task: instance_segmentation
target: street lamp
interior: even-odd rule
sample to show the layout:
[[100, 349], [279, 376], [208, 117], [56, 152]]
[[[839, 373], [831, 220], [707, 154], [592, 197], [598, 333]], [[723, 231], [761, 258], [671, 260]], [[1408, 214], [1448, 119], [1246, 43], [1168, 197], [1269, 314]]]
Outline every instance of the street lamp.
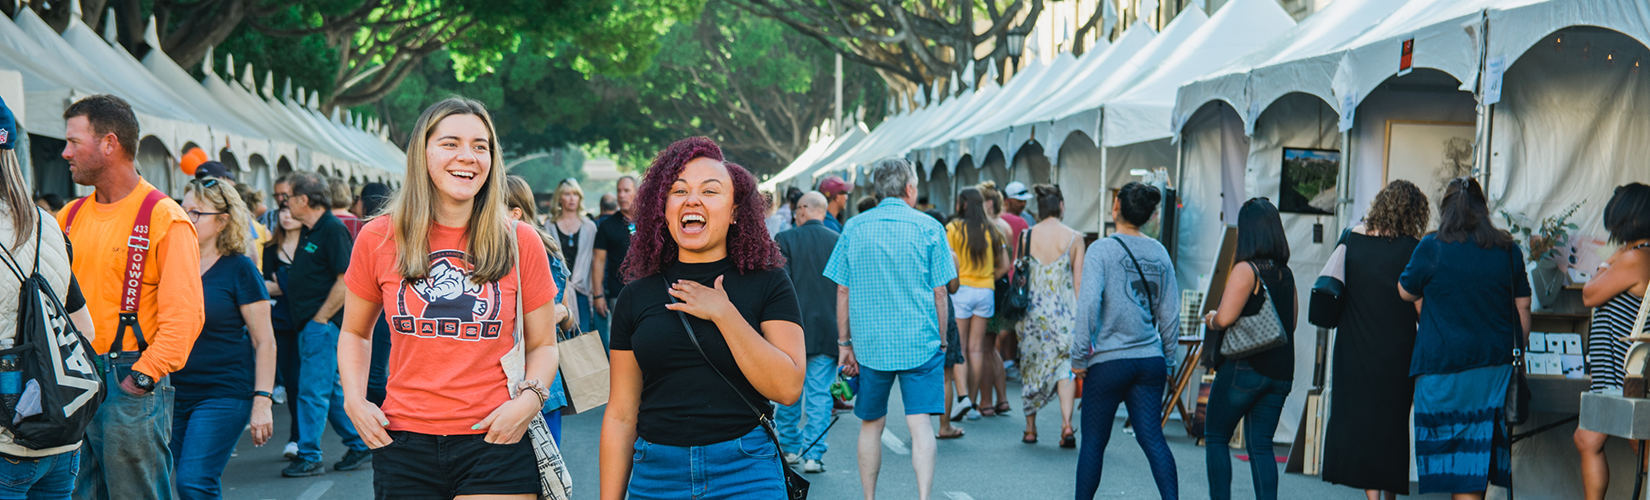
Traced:
[[1007, 43], [1007, 52], [1008, 56], [1018, 59], [1023, 54], [1024, 44], [1026, 34], [1011, 29], [1006, 35]]

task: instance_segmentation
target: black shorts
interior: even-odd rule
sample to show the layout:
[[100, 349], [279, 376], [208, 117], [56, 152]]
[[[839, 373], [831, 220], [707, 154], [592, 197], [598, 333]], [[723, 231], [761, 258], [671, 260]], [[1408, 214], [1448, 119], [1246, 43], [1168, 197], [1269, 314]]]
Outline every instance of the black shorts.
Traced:
[[517, 444], [503, 445], [489, 444], [484, 441], [485, 434], [441, 436], [421, 434], [404, 431], [388, 431], [392, 441], [388, 446], [373, 450], [373, 483], [376, 499], [448, 499], [461, 495], [508, 495], [541, 493], [535, 454], [526, 435]]

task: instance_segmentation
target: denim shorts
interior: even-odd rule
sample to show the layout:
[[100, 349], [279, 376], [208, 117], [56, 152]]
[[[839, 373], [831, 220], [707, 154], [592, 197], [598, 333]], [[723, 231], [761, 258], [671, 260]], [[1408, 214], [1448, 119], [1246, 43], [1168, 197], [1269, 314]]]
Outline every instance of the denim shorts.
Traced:
[[673, 446], [650, 442], [639, 437], [634, 444], [633, 466], [628, 487], [628, 498], [634, 500], [780, 499], [786, 498], [783, 472], [777, 446], [760, 425], [744, 435], [728, 441], [701, 446]]
[[944, 414], [944, 353], [936, 352], [929, 360], [914, 368], [900, 371], [879, 371], [861, 364], [859, 380], [860, 391], [855, 398], [855, 415], [863, 420], [875, 420], [885, 417], [888, 411], [888, 403], [895, 377], [899, 380], [905, 415]]
[[541, 488], [535, 454], [526, 435], [515, 444], [504, 445], [485, 443], [483, 434], [440, 436], [401, 431], [388, 431], [393, 442], [373, 451], [373, 483], [377, 499], [447, 499], [462, 495], [495, 495], [538, 494]]

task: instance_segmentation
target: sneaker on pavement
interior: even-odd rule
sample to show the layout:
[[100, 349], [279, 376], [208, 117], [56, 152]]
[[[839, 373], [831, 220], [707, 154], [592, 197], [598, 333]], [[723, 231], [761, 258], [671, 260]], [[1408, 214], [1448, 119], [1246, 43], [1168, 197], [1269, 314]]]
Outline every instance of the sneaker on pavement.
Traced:
[[821, 473], [825, 471], [825, 468], [821, 460], [814, 459], [811, 459], [803, 461], [802, 468], [803, 472], [808, 473]]
[[981, 418], [981, 414], [977, 411], [970, 409], [967, 413], [965, 418], [970, 421], [977, 421]]
[[949, 417], [951, 421], [958, 421], [962, 419], [964, 414], [968, 413], [973, 408], [973, 404], [969, 397], [964, 396], [959, 398], [957, 402], [953, 405], [951, 413]]
[[796, 465], [801, 463], [801, 455], [794, 453], [785, 453], [785, 462], [789, 465]]
[[275, 404], [286, 404], [287, 395], [284, 386], [277, 386], [272, 392], [271, 400]]
[[288, 442], [283, 449], [283, 457], [290, 460], [296, 459], [300, 450], [296, 442]]
[[351, 471], [359, 468], [365, 463], [371, 460], [372, 456], [370, 450], [359, 450], [351, 449], [346, 454], [339, 462], [335, 464], [334, 469], [338, 471]]
[[325, 474], [325, 467], [321, 462], [296, 459], [289, 466], [282, 471], [282, 476], [291, 478], [316, 476]]

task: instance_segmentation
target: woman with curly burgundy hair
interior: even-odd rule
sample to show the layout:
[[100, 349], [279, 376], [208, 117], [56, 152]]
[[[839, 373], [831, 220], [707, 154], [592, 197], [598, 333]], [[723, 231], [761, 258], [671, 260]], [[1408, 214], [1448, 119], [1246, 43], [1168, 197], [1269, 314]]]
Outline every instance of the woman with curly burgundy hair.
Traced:
[[754, 177], [743, 168], [724, 161], [720, 148], [708, 138], [696, 137], [675, 142], [656, 157], [637, 191], [633, 212], [636, 229], [623, 268], [627, 283], [619, 294], [611, 316], [611, 393], [602, 428], [600, 451], [601, 498], [610, 499], [713, 498], [784, 498], [785, 484], [779, 448], [763, 417], [772, 415], [770, 401], [791, 405], [800, 397], [804, 380], [803, 343], [799, 306], [780, 253], [763, 224], [768, 203], [759, 195]]
[[1339, 320], [1334, 355], [1333, 373], [1338, 396], [1331, 401], [1333, 414], [1342, 416], [1329, 423], [1326, 435], [1323, 480], [1364, 490], [1369, 500], [1391, 499], [1409, 489], [1409, 415], [1413, 392], [1410, 364], [1416, 337], [1419, 306], [1405, 301], [1395, 292], [1398, 280], [1425, 231], [1430, 213], [1427, 197], [1410, 181], [1394, 180], [1377, 195], [1363, 222], [1343, 235], [1340, 243], [1345, 263], [1357, 262], [1357, 266], [1344, 265], [1344, 308]]

